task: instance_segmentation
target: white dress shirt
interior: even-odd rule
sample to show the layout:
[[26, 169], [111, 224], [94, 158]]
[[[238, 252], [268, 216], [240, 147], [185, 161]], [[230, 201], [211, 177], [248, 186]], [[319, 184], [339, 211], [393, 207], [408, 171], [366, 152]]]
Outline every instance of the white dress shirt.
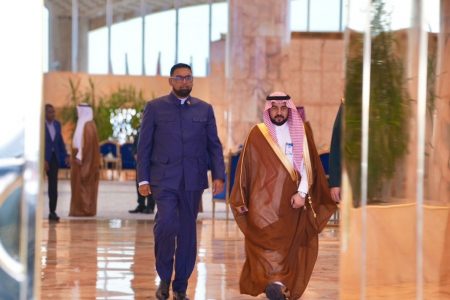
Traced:
[[[278, 144], [282, 151], [286, 156], [293, 166], [293, 145], [290, 134], [289, 129], [287, 122], [280, 126], [275, 126], [276, 133]], [[308, 193], [308, 180], [306, 171], [303, 157], [301, 161], [300, 171], [301, 179], [300, 183], [298, 187], [298, 192]]]

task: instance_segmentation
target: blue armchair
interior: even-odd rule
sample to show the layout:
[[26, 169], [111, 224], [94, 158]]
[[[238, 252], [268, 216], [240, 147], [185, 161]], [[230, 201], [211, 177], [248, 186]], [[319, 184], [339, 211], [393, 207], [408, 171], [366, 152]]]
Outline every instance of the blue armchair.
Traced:
[[121, 168], [123, 170], [134, 170], [136, 167], [136, 163], [133, 152], [133, 143], [125, 143], [120, 146], [120, 150], [121, 162], [122, 163]]
[[319, 155], [323, 168], [327, 177], [329, 176], [329, 152], [327, 151], [320, 154]]
[[[100, 153], [102, 157], [101, 166], [102, 164], [102, 169], [105, 170], [111, 169], [112, 171], [116, 170], [118, 173], [119, 178], [120, 176], [121, 160], [120, 156], [119, 145], [117, 142], [106, 140], [108, 141], [103, 141], [101, 142], [99, 147], [100, 149]], [[112, 179], [114, 175], [113, 173], [111, 179]]]
[[[70, 167], [66, 162], [66, 158], [64, 154], [62, 153], [60, 153], [58, 158], [59, 164], [59, 169], [65, 174], [65, 178], [68, 179], [69, 179], [70, 175]], [[71, 152], [66, 152], [69, 153]]]

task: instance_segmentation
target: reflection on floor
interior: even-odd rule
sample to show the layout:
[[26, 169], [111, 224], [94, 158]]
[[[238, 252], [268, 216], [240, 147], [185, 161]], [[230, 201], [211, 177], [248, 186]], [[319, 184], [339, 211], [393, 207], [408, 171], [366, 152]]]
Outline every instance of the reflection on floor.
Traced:
[[[133, 220], [117, 219], [103, 220], [91, 219], [63, 219], [59, 224], [43, 222], [42, 243], [41, 299], [155, 299], [154, 295], [159, 280], [154, 268], [152, 220]], [[244, 246], [243, 237], [234, 221], [203, 219], [198, 222], [198, 255], [196, 267], [189, 281], [188, 296], [194, 300], [215, 299], [265, 299], [264, 295], [253, 297], [240, 295], [238, 281], [244, 258]], [[309, 285], [302, 299], [338, 299], [338, 263], [339, 251], [338, 228], [326, 228], [320, 237], [320, 249], [317, 263]]]

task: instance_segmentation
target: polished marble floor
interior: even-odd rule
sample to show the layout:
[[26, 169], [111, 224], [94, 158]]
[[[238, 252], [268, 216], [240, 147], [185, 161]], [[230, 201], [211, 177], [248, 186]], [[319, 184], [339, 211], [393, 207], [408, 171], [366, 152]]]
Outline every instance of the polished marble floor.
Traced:
[[[137, 198], [135, 182], [130, 180], [125, 181], [111, 180], [101, 180], [99, 186], [99, 191], [97, 205], [97, 215], [93, 219], [101, 220], [118, 219], [135, 219], [150, 220], [154, 218], [154, 215], [140, 214], [129, 214], [128, 210], [136, 208], [137, 202]], [[58, 196], [57, 213], [63, 220], [88, 219], [88, 218], [69, 217], [71, 192], [69, 180], [59, 180], [58, 187]], [[203, 205], [204, 211], [199, 214], [199, 219], [210, 219], [212, 216], [211, 189], [206, 189], [203, 194]], [[216, 206], [216, 217], [220, 219], [225, 219], [226, 215], [225, 204], [219, 203]], [[43, 213], [45, 219], [48, 215], [48, 198], [46, 190], [48, 184], [45, 181]]]
[[[63, 220], [57, 224], [44, 221], [42, 234], [41, 283], [41, 299], [153, 299], [159, 280], [154, 269], [152, 220], [123, 220], [119, 219], [103, 220], [78, 220]], [[198, 221], [199, 245], [197, 264], [189, 282], [188, 293], [191, 299], [201, 300], [206, 299], [265, 299], [264, 295], [253, 297], [240, 295], [238, 289], [238, 280], [244, 257], [243, 237], [233, 220], [209, 220]], [[338, 228], [327, 228], [321, 235], [319, 257], [309, 285], [302, 299], [338, 299], [338, 257], [339, 251]]]
[[[133, 181], [100, 181], [97, 217], [77, 218], [67, 217], [70, 204], [70, 186], [68, 181], [60, 179], [58, 206], [57, 211], [61, 218], [59, 223], [49, 223], [46, 219], [48, 212], [47, 194], [45, 198], [41, 236], [41, 299], [61, 300], [76, 299], [155, 299], [155, 291], [159, 283], [159, 279], [154, 268], [153, 241], [153, 223], [154, 215], [138, 214], [129, 214], [128, 210], [136, 206], [136, 191]], [[244, 258], [244, 244], [243, 237], [233, 219], [226, 220], [224, 204], [217, 204], [216, 220], [212, 219], [211, 193], [206, 189], [203, 198], [204, 212], [199, 214], [198, 229], [198, 252], [197, 263], [189, 282], [188, 295], [191, 300], [265, 299], [263, 294], [258, 297], [252, 297], [239, 294], [239, 277]], [[339, 228], [329, 226], [320, 236], [320, 252], [311, 280], [302, 299], [338, 299]]]

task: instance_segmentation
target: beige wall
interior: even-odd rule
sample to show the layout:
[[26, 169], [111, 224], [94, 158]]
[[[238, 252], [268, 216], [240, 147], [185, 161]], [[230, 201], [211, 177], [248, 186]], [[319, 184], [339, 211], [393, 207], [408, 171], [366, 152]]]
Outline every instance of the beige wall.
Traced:
[[[317, 147], [320, 152], [329, 148], [333, 123], [343, 93], [344, 83], [344, 43], [342, 34], [328, 33], [294, 33], [292, 36], [289, 57], [288, 80], [286, 93], [290, 94], [296, 105], [305, 107], [306, 115], [312, 126]], [[89, 77], [94, 83], [97, 97], [105, 96], [115, 91], [120, 87], [134, 86], [137, 91], [142, 90], [145, 99], [151, 99], [167, 94], [170, 90], [167, 77], [153, 76], [90, 75], [85, 73], [51, 72], [44, 75], [44, 102], [53, 104], [57, 109], [69, 104], [70, 98], [69, 80], [80, 83], [80, 91], [87, 91], [89, 84]], [[226, 88], [225, 67], [225, 39], [212, 43], [211, 54], [211, 73], [209, 77], [196, 77], [192, 95], [208, 102], [214, 106], [219, 135], [225, 147], [227, 139], [227, 114], [229, 106], [225, 99]], [[71, 129], [66, 127], [65, 136], [69, 137]], [[230, 101], [243, 101], [237, 98]]]

